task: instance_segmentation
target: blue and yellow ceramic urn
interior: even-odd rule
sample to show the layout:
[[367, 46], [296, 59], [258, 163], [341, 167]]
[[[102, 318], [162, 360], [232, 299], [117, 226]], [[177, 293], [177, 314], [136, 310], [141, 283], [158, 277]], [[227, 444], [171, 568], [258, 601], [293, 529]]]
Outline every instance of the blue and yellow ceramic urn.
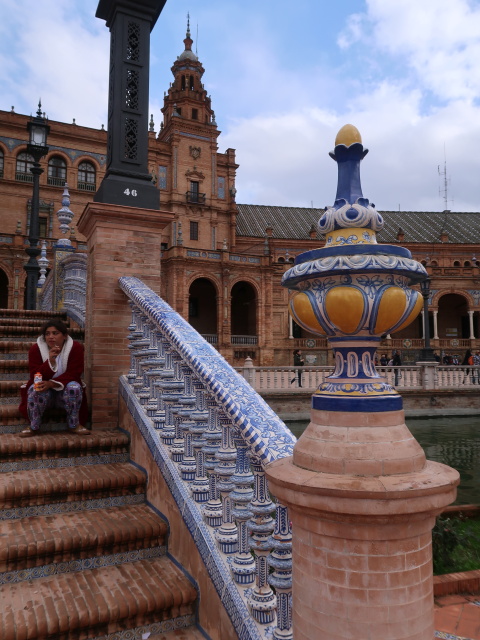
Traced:
[[338, 132], [335, 142], [335, 150], [329, 154], [338, 164], [338, 187], [334, 205], [326, 210], [318, 222], [319, 231], [326, 236], [325, 247], [298, 255], [292, 268], [283, 275], [282, 285], [296, 291], [290, 302], [290, 311], [295, 321], [309, 332], [328, 338], [335, 355], [335, 371], [317, 390], [312, 399], [313, 409], [341, 411], [385, 411], [402, 409], [402, 400], [394, 388], [376, 372], [374, 361], [376, 350], [382, 335], [397, 331], [411, 323], [420, 312], [423, 302], [422, 295], [410, 286], [427, 278], [427, 274], [423, 266], [412, 258], [411, 254], [405, 247], [377, 244], [376, 233], [383, 228], [383, 218], [362, 194], [360, 175], [360, 163], [368, 152], [363, 146], [359, 131], [352, 125], [346, 125]]

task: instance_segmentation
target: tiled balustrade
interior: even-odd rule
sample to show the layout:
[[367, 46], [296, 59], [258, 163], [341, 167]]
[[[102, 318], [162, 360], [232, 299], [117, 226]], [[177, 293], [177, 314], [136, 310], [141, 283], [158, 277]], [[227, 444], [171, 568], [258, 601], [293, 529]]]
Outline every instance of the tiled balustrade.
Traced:
[[292, 564], [291, 557], [291, 530], [287, 509], [270, 498], [264, 470], [267, 463], [292, 454], [295, 438], [279, 418], [242, 377], [180, 316], [137, 278], [120, 278], [120, 286], [129, 298], [132, 309], [132, 322], [129, 328], [131, 359], [130, 371], [121, 383], [121, 393], [164, 476], [166, 481], [203, 558], [206, 566], [240, 638], [270, 638], [286, 640], [293, 637], [291, 607]]

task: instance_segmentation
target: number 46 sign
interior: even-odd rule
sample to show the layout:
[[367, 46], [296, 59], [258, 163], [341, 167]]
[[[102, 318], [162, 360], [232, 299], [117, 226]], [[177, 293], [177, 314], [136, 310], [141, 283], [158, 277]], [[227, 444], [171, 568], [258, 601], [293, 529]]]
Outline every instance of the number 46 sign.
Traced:
[[128, 188], [124, 190], [124, 194], [127, 196], [131, 196], [136, 197], [138, 194], [137, 190], [135, 189], [130, 190], [129, 188]]

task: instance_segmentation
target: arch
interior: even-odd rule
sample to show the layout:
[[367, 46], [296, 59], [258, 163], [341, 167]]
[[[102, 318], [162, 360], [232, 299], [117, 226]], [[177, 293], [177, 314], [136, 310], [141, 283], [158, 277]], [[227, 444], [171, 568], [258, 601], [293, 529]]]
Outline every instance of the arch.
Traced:
[[285, 262], [285, 258], [281, 256], [278, 259], [278, 263], [280, 263], [284, 264]]
[[430, 266], [435, 267], [439, 266], [438, 265], [438, 262], [436, 260], [432, 260], [430, 264]]
[[455, 338], [466, 339], [470, 338], [469, 319], [468, 315], [469, 305], [468, 297], [458, 290], [454, 292], [444, 292], [438, 299], [438, 314], [437, 318], [438, 334], [440, 339], [453, 339]]
[[456, 260], [453, 262], [453, 266], [456, 267], [460, 267], [461, 265], [460, 261]]
[[231, 336], [257, 336], [257, 316], [258, 294], [257, 288], [251, 283], [245, 280], [239, 280], [231, 287]]
[[464, 261], [464, 267], [470, 267], [472, 266], [470, 261], [469, 260], [465, 260], [467, 261]]
[[47, 184], [53, 186], [59, 186], [63, 187], [67, 179], [67, 161], [60, 155], [56, 154], [48, 157], [48, 163]]
[[460, 289], [449, 288], [438, 291], [432, 296], [431, 303], [429, 306], [430, 310], [438, 309], [440, 299], [446, 295], [453, 294], [461, 296], [465, 299], [469, 309], [473, 309], [475, 305], [474, 299], [467, 291]]
[[[217, 336], [218, 331], [217, 326], [217, 287], [209, 278], [201, 277], [193, 280], [189, 287], [188, 320], [192, 327], [205, 336]], [[217, 340], [213, 339], [208, 340], [215, 344]]]
[[4, 269], [0, 267], [0, 308], [4, 309], [8, 308], [9, 288], [9, 279], [7, 274]]

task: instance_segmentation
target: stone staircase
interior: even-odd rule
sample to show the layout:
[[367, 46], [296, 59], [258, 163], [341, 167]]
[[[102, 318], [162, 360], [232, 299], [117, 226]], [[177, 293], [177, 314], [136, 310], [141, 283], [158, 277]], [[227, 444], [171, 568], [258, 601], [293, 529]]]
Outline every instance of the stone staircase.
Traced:
[[[195, 625], [197, 590], [166, 553], [167, 523], [145, 503], [146, 475], [129, 461], [129, 438], [119, 430], [97, 428], [89, 435], [77, 435], [66, 431], [61, 415], [53, 415], [36, 437], [22, 439], [16, 434], [27, 425], [18, 412], [20, 384], [27, 380], [27, 353], [48, 313], [0, 310], [0, 640], [88, 640], [141, 640], [149, 634], [150, 640], [198, 640], [205, 637]], [[74, 338], [81, 339], [80, 332], [71, 331]]]

